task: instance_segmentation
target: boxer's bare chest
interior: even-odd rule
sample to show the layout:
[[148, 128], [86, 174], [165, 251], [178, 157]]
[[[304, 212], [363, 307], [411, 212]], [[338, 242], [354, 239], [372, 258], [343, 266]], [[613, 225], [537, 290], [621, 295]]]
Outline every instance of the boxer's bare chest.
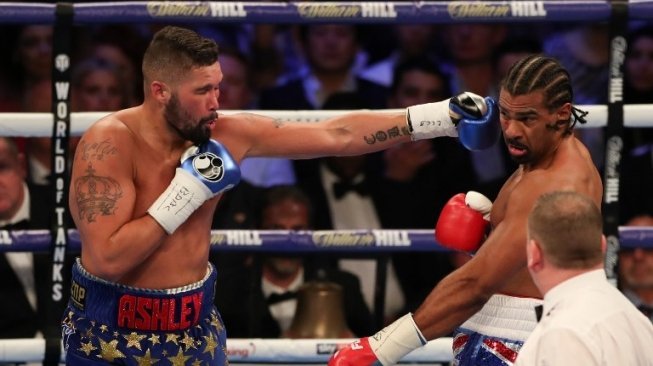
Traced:
[[498, 225], [504, 219], [510, 199], [512, 194], [518, 187], [523, 178], [523, 174], [521, 170], [517, 170], [504, 184], [501, 189], [494, 202], [491, 214], [491, 221], [493, 226]]

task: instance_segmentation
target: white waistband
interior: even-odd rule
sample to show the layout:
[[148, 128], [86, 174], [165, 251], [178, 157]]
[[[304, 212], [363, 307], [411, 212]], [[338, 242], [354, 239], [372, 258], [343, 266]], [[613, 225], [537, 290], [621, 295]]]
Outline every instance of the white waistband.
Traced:
[[501, 338], [518, 341], [525, 341], [537, 324], [534, 307], [543, 303], [541, 299], [515, 297], [498, 294], [492, 296], [482, 309], [460, 326], [462, 328], [493, 337]]

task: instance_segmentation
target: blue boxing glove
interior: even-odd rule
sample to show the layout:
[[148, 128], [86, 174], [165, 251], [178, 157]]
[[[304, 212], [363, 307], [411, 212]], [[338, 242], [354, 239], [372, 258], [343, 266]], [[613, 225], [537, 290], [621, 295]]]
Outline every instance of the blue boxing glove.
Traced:
[[443, 101], [412, 106], [407, 108], [406, 118], [411, 137], [414, 140], [446, 136], [459, 137], [462, 144], [470, 150], [481, 150], [492, 146], [497, 140], [500, 134], [500, 125], [498, 121], [498, 113], [495, 102], [490, 98], [484, 98], [469, 92], [464, 92], [455, 97]]
[[177, 228], [187, 220], [190, 215], [206, 201], [235, 186], [240, 178], [240, 171], [234, 160], [223, 146], [214, 140], [210, 140], [199, 146], [191, 146], [183, 153], [180, 160], [181, 164], [176, 170], [175, 174], [169, 186], [149, 208], [148, 212], [162, 227], [168, 234], [172, 234]]
[[489, 97], [483, 98], [475, 94], [468, 92], [464, 92], [450, 99], [450, 114], [452, 121], [457, 127], [459, 139], [464, 146], [470, 150], [481, 150], [489, 148], [496, 143], [500, 135], [499, 113], [495, 101]]

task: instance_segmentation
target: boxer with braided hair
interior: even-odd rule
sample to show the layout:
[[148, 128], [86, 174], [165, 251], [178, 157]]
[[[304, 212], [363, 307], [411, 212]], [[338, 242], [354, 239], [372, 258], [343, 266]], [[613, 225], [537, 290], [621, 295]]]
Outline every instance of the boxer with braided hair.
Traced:
[[[555, 59], [533, 54], [515, 63], [502, 83], [498, 105], [503, 138], [511, 157], [520, 165], [503, 185], [494, 203], [477, 192], [462, 193], [454, 196], [441, 212], [436, 228], [436, 237], [440, 243], [453, 249], [475, 252], [470, 260], [439, 282], [414, 314], [407, 314], [371, 337], [361, 339], [338, 351], [328, 365], [392, 365], [407, 353], [432, 339], [453, 334], [454, 365], [513, 365], [521, 346], [536, 324], [535, 306], [541, 304], [542, 295], [528, 274], [525, 248], [527, 241], [527, 217], [538, 198], [545, 193], [561, 190], [572, 191], [588, 196], [600, 208], [603, 189], [600, 175], [590, 157], [588, 150], [572, 133], [576, 122], [584, 123], [585, 113], [572, 106], [573, 92], [569, 74]], [[491, 230], [486, 235], [486, 225]]]

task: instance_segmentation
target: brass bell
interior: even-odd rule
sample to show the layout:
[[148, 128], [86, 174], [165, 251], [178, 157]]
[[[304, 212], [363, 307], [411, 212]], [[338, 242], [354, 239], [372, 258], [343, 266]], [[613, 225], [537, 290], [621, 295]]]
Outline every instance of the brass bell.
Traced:
[[349, 338], [353, 337], [353, 333], [347, 328], [344, 312], [343, 291], [341, 286], [333, 282], [321, 281], [310, 281], [301, 286], [298, 291], [297, 300], [297, 308], [290, 327], [283, 336], [290, 338]]

